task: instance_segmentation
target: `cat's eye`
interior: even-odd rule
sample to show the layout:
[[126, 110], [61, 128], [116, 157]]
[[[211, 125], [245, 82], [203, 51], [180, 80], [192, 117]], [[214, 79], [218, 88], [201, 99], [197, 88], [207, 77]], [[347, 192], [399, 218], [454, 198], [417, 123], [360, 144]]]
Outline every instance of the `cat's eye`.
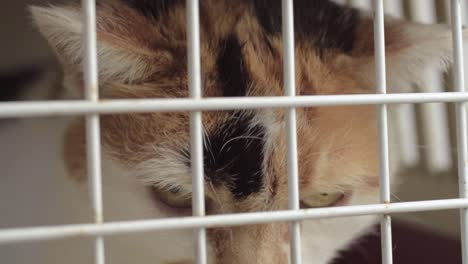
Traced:
[[164, 186], [166, 187], [151, 186], [152, 192], [158, 200], [169, 206], [176, 208], [185, 209], [190, 208], [192, 202], [191, 195], [183, 192], [181, 188], [176, 186]]
[[335, 205], [341, 201], [344, 197], [344, 193], [316, 193], [305, 197], [301, 199], [302, 206], [306, 208], [310, 208], [327, 207]]

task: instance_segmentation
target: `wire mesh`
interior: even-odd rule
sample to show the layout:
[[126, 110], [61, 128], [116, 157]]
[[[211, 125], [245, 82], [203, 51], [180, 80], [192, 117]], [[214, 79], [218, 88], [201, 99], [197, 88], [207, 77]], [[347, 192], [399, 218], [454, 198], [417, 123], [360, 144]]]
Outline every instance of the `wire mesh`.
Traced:
[[[95, 264], [105, 264], [104, 236], [140, 232], [151, 230], [195, 229], [197, 263], [207, 263], [206, 228], [277, 222], [290, 222], [291, 263], [301, 263], [301, 246], [299, 221], [303, 220], [375, 214], [381, 215], [382, 251], [382, 263], [392, 264], [391, 214], [450, 209], [461, 209], [463, 263], [468, 264], [466, 243], [468, 235], [468, 181], [466, 103], [468, 96], [464, 90], [461, 3], [457, 0], [451, 2], [455, 67], [454, 75], [456, 92], [448, 93], [431, 92], [433, 93], [386, 94], [385, 44], [384, 25], [384, 0], [373, 0], [374, 14], [376, 73], [377, 94], [309, 96], [295, 96], [293, 0], [283, 0], [283, 25], [285, 97], [202, 98], [198, 0], [187, 0], [187, 21], [188, 59], [190, 98], [177, 99], [112, 100], [99, 103], [96, 32], [96, 19], [95, 0], [83, 0], [85, 32], [85, 51], [84, 74], [87, 101], [26, 102], [0, 103], [0, 118], [64, 115], [86, 115], [88, 166], [92, 206], [94, 213], [93, 223], [87, 224], [0, 230], [0, 244], [17, 243], [28, 241], [49, 240], [87, 236], [94, 238]], [[170, 111], [191, 111], [191, 158], [193, 190], [193, 217], [121, 222], [104, 222], [101, 180], [101, 160], [99, 114], [146, 112], [166, 112]], [[204, 198], [203, 145], [202, 111], [265, 108], [287, 108], [289, 211], [246, 213], [226, 215], [205, 216]], [[380, 172], [381, 204], [312, 209], [299, 209], [299, 197], [296, 114], [295, 107], [358, 105], [377, 105], [379, 114]], [[460, 184], [460, 199], [391, 203], [388, 146], [387, 104], [426, 103], [431, 102], [457, 102], [457, 125]], [[368, 1], [353, 1], [357, 4], [369, 5]]]

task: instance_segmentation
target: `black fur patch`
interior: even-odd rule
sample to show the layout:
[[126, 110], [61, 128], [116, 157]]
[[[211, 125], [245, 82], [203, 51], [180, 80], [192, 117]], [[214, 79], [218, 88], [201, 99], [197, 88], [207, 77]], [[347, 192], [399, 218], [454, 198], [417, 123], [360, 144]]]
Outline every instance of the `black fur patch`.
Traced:
[[238, 39], [234, 34], [221, 41], [220, 50], [217, 60], [217, 67], [220, 84], [223, 90], [223, 96], [229, 97], [238, 96], [246, 96], [249, 79], [249, 75], [246, 71], [242, 54], [242, 47]]
[[[359, 14], [357, 10], [341, 6], [327, 0], [294, 0], [294, 26], [296, 36], [311, 41], [319, 49], [338, 49], [348, 53], [352, 50], [355, 39], [356, 28], [359, 20]], [[282, 32], [282, 13], [281, 0], [253, 0], [254, 10], [258, 18], [261, 25], [267, 34], [277, 34]]]
[[236, 199], [240, 199], [252, 194], [260, 191], [263, 185], [263, 174], [262, 167], [264, 154], [263, 149], [265, 142], [265, 132], [263, 127], [259, 126], [251, 126], [252, 115], [244, 112], [234, 112], [230, 119], [223, 124], [220, 128], [209, 135], [205, 145], [204, 154], [204, 164], [205, 174], [209, 180], [215, 184], [225, 184], [231, 191]]
[[163, 14], [167, 12], [175, 6], [182, 5], [185, 1], [179, 0], [122, 0], [141, 13], [148, 17], [157, 19]]

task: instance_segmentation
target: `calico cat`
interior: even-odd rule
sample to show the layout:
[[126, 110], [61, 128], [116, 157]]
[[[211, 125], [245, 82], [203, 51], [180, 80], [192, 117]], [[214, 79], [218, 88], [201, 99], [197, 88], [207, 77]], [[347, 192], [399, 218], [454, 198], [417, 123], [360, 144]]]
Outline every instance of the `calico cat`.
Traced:
[[[185, 216], [191, 214], [191, 179], [189, 141], [189, 112], [106, 115], [101, 116], [103, 158], [105, 221]], [[100, 93], [102, 99], [143, 98], [179, 98], [188, 96], [185, 0], [99, 0], [97, 4], [97, 23]], [[281, 109], [203, 112], [204, 138], [204, 162], [207, 215], [281, 210], [287, 209], [287, 190], [285, 112]], [[301, 207], [308, 208], [379, 203], [377, 119], [374, 106], [339, 106], [341, 107], [297, 108]], [[281, 17], [281, 0], [201, 0], [200, 5], [203, 97], [278, 96], [283, 94]], [[296, 82], [298, 95], [353, 94], [375, 93], [373, 26], [370, 14], [325, 0], [295, 0], [294, 4]], [[403, 91], [418, 81], [420, 71], [431, 65], [445, 66], [451, 58], [451, 34], [448, 27], [410, 23], [387, 17], [385, 26], [388, 84], [390, 92]], [[272, 223], [268, 224], [208, 229], [209, 263], [237, 264], [242, 263], [289, 264], [288, 223]], [[72, 97], [79, 98], [83, 92], [82, 67], [82, 9], [76, 4], [31, 8], [34, 21], [57, 54], [65, 73], [63, 84]], [[194, 263], [194, 244], [192, 230], [148, 233], [107, 239], [106, 255], [111, 263]], [[376, 219], [375, 215], [308, 221], [301, 222], [303, 263], [325, 264], [330, 262], [338, 252], [366, 231]], [[57, 147], [62, 148], [64, 182], [77, 193], [86, 194], [86, 170], [84, 122], [82, 118], [74, 118], [57, 131]], [[66, 263], [85, 263], [75, 258], [66, 258]], [[86, 208], [87, 201], [83, 198], [81, 207]], [[80, 205], [70, 209], [79, 212]]]

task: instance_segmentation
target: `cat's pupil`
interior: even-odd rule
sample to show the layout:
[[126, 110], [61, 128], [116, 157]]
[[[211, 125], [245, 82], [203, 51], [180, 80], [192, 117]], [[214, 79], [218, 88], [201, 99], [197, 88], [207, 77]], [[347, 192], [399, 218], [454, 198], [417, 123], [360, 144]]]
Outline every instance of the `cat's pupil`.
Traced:
[[329, 194], [325, 193], [320, 194], [325, 197], [325, 196], [329, 196], [327, 195]]

